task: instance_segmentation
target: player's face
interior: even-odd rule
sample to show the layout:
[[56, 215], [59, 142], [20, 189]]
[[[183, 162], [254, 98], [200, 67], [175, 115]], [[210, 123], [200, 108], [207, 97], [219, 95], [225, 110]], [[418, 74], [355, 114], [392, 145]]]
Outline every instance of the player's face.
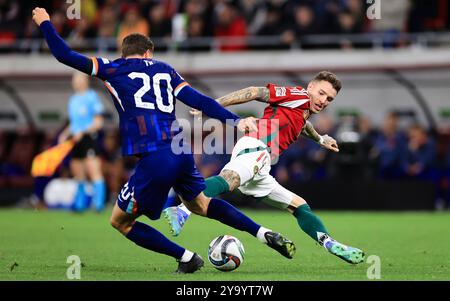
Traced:
[[336, 96], [338, 92], [333, 88], [332, 84], [327, 81], [313, 81], [308, 84], [307, 90], [310, 98], [310, 113], [318, 113], [325, 109]]

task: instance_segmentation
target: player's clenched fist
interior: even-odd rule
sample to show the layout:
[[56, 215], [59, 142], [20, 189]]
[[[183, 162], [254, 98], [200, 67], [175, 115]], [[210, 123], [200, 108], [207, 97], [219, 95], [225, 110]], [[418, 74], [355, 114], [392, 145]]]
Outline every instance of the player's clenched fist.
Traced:
[[257, 132], [258, 130], [256, 123], [256, 119], [253, 117], [249, 117], [244, 119], [239, 120], [239, 122], [237, 126], [240, 131], [243, 132]]
[[50, 16], [49, 15], [44, 8], [42, 8], [36, 7], [32, 12], [32, 18], [35, 23], [39, 26], [41, 25], [41, 23], [45, 21], [50, 20]]

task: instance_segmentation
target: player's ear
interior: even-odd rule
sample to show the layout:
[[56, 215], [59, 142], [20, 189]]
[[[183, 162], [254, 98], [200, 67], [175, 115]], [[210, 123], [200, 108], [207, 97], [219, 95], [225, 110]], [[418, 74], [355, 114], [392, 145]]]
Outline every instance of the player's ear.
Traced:
[[144, 54], [144, 58], [152, 58], [153, 54], [150, 50], [147, 50]]

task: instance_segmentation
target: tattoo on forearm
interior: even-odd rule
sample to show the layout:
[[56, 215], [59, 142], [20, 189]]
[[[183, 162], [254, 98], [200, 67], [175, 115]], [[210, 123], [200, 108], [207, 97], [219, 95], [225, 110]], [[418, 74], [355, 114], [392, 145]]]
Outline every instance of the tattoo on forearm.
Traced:
[[250, 89], [246, 88], [238, 91], [233, 92], [217, 99], [217, 100], [221, 105], [225, 107], [230, 105], [243, 103], [252, 100], [252, 92]]
[[258, 93], [257, 100], [265, 102], [269, 102], [269, 98], [270, 98], [269, 94], [269, 89], [265, 87], [259, 87], [261, 88], [256, 88], [258, 89]]
[[307, 121], [306, 122], [302, 130], [301, 134], [306, 137], [311, 139], [317, 142], [320, 141], [320, 137], [321, 137], [314, 128], [311, 122]]
[[217, 99], [220, 104], [225, 107], [231, 105], [245, 103], [254, 100], [259, 100], [263, 101], [268, 102], [269, 98], [269, 90], [264, 87], [247, 87], [249, 88], [242, 89], [231, 93]]
[[229, 190], [232, 191], [238, 187], [240, 186], [240, 177], [238, 173], [232, 170], [223, 170], [220, 174], [221, 177], [227, 182], [229, 186]]

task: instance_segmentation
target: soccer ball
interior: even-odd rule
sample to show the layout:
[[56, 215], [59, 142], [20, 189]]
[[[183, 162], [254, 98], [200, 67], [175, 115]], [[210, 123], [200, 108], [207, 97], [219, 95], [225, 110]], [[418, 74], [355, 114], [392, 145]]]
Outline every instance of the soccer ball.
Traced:
[[217, 269], [221, 271], [231, 271], [237, 269], [242, 263], [244, 259], [244, 255], [245, 251], [243, 245], [237, 238], [230, 235], [222, 235], [213, 239], [210, 244], [208, 250], [208, 259], [211, 264]]

